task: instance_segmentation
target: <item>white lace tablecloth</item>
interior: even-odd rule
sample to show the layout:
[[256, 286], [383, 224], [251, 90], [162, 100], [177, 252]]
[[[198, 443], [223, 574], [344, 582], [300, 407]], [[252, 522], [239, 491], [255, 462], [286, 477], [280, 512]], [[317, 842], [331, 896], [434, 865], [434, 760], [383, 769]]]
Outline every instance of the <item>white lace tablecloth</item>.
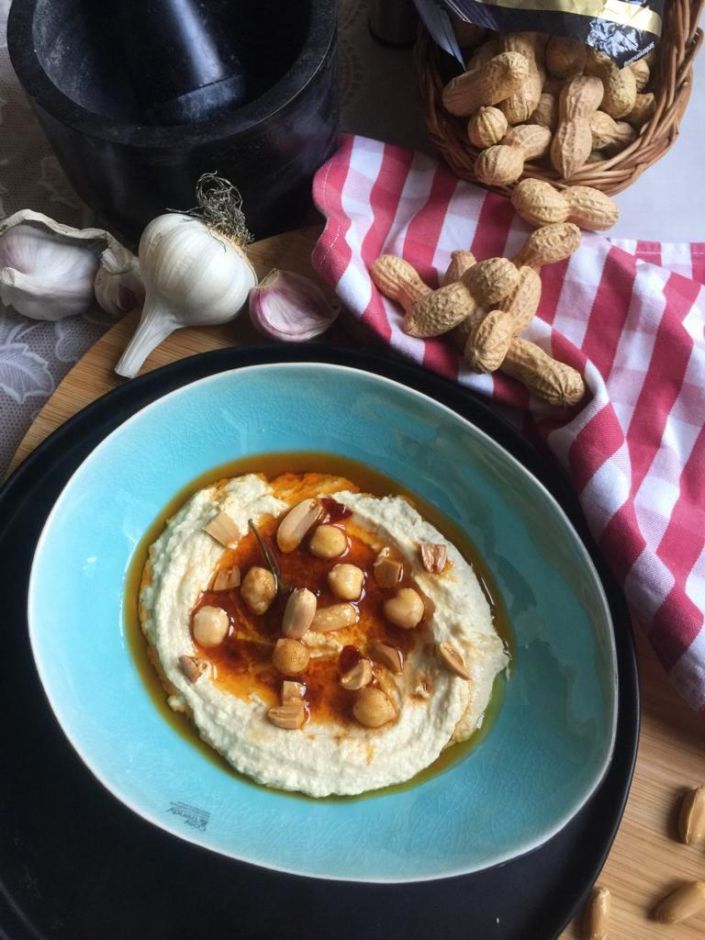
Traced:
[[[0, 305], [0, 480], [27, 427], [69, 369], [114, 321], [98, 307], [83, 317], [74, 317], [51, 323], [31, 321]], [[414, 101], [413, 69], [409, 50], [384, 49], [372, 40], [367, 29], [367, 0], [341, 0], [339, 18], [339, 65], [344, 129], [353, 129], [413, 146], [424, 145], [423, 129]], [[16, 79], [9, 60], [6, 41], [6, 22], [11, 0], [0, 0], [0, 219], [24, 207], [43, 212], [67, 224], [82, 227], [92, 224], [91, 211], [81, 202], [64, 175]], [[375, 109], [369, 106], [375, 84], [383, 76], [401, 90], [408, 88], [411, 107], [399, 109], [393, 97]], [[394, 126], [390, 130], [390, 116], [394, 115]]]

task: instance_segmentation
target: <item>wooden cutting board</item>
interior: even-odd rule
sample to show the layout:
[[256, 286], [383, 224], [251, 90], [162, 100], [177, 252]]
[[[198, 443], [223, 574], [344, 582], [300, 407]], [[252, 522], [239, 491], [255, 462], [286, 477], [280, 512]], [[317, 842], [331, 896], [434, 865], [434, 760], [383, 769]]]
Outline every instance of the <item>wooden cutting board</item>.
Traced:
[[[614, 898], [609, 934], [610, 940], [694, 940], [705, 936], [705, 912], [688, 923], [677, 926], [660, 925], [646, 918], [655, 901], [682, 880], [705, 879], [705, 848], [693, 848], [680, 844], [676, 839], [675, 820], [679, 798], [686, 787], [705, 783], [705, 724], [687, 709], [670, 686], [648, 647], [639, 641], [642, 697], [642, 730], [637, 768], [627, 809], [616, 840], [599, 881], [610, 889]], [[16, 452], [13, 468], [59, 425], [90, 402], [124, 382], [112, 371], [138, 319], [134, 314], [117, 323], [74, 366], [41, 411]], [[185, 329], [173, 334], [147, 359], [143, 372], [190, 355], [223, 347], [261, 341], [244, 316], [233, 323], [220, 327]], [[281, 235], [252, 245], [249, 253], [261, 277], [275, 266], [311, 275], [310, 252], [319, 230], [314, 227]], [[354, 342], [341, 326], [326, 336], [340, 343]], [[575, 923], [563, 934], [563, 940], [577, 940], [583, 935]], [[544, 940], [548, 938], [517, 938], [517, 940]]]

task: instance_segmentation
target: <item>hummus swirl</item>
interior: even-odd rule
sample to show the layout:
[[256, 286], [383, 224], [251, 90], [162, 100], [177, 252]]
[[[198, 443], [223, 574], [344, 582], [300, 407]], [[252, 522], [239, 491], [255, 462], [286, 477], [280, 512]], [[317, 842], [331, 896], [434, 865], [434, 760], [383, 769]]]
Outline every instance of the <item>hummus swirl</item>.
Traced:
[[[491, 609], [473, 569], [456, 548], [402, 496], [379, 497], [357, 492], [351, 481], [309, 474], [307, 496], [321, 496], [344, 508], [345, 518], [336, 522], [366, 558], [386, 547], [402, 562], [406, 577], [425, 599], [426, 615], [417, 629], [397, 631], [404, 648], [404, 666], [399, 675], [375, 664], [376, 680], [394, 705], [395, 719], [379, 727], [365, 727], [343, 712], [312, 705], [306, 723], [292, 731], [268, 721], [268, 713], [275, 704], [270, 653], [277, 638], [259, 629], [255, 618], [241, 617], [230, 606], [231, 629], [221, 651], [211, 653], [198, 645], [193, 634], [193, 615], [206, 595], [214, 604], [213, 576], [230, 559], [249, 558], [255, 550], [249, 520], [266, 532], [275, 532], [277, 522], [301, 497], [302, 492], [254, 473], [210, 485], [193, 495], [171, 519], [150, 550], [140, 593], [140, 621], [173, 709], [188, 712], [200, 736], [240, 772], [265, 785], [321, 797], [332, 794], [351, 795], [405, 781], [432, 763], [447, 745], [469, 737], [482, 721], [496, 675], [507, 665], [508, 655], [493, 626]], [[366, 649], [367, 631], [385, 629], [377, 608], [361, 605], [357, 624], [331, 632], [307, 632], [300, 639], [310, 653], [311, 675], [333, 675], [345, 649]], [[226, 512], [241, 535], [240, 543], [223, 546], [203, 529], [220, 512]], [[226, 681], [228, 662], [234, 662], [240, 648], [256, 652], [256, 667], [236, 686], [240, 673]], [[420, 544], [444, 545], [448, 560], [441, 572], [426, 571], [419, 553]], [[462, 656], [469, 678], [463, 678], [450, 670], [438, 654], [439, 644], [448, 644]], [[186, 656], [211, 664], [196, 678], [185, 675], [179, 660]], [[336, 690], [336, 703], [355, 693]], [[239, 602], [236, 587], [230, 600]], [[296, 680], [307, 683], [307, 672]]]

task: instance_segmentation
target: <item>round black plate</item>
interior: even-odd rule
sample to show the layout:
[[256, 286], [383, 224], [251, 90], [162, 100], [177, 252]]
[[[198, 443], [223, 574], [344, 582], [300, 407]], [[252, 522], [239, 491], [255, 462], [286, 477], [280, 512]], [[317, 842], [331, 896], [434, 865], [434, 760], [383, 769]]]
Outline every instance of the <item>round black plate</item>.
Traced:
[[[637, 745], [639, 708], [636, 666], [626, 607], [593, 548], [574, 496], [557, 470], [512, 429], [463, 389], [410, 365], [385, 357], [317, 346], [267, 347], [214, 352], [186, 359], [127, 384], [84, 409], [37, 448], [0, 491], [0, 568], [3, 584], [2, 649], [0, 673], [0, 934], [14, 940], [57, 938], [65, 940], [189, 940], [201, 938], [359, 940], [428, 940], [549, 940], [560, 932], [593, 882], [616, 833], [630, 784]], [[58, 728], [36, 675], [28, 641], [25, 609], [28, 576], [36, 541], [51, 507], [74, 469], [107, 434], [144, 405], [179, 386], [215, 372], [260, 363], [303, 360], [336, 362], [385, 375], [434, 397], [468, 418], [511, 452], [553, 492], [588, 545], [609, 597], [615, 628], [620, 684], [616, 751], [607, 776], [593, 799], [559, 835], [526, 857], [482, 873], [439, 881], [398, 885], [367, 885], [298, 878], [251, 867], [196, 848], [146, 823], [111, 796], [88, 772]], [[75, 624], [91, 643], [91, 623]]]

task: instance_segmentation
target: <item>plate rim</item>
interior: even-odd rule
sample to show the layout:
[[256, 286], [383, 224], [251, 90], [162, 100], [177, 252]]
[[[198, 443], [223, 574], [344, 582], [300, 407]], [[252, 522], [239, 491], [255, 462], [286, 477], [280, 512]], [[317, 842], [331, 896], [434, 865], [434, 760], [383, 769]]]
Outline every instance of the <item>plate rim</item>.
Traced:
[[[85, 766], [112, 795], [141, 818], [176, 837], [234, 860], [290, 875], [336, 881], [376, 884], [416, 883], [473, 874], [514, 860], [535, 850], [559, 833], [580, 811], [599, 787], [612, 761], [616, 739], [619, 681], [613, 619], [602, 581], [585, 544], [564, 509], [546, 486], [501, 444], [467, 418], [428, 395], [386, 376], [374, 374], [350, 365], [325, 362], [283, 362], [255, 364], [222, 370], [185, 383], [145, 405], [107, 434], [73, 471], [50, 510], [36, 544], [31, 564], [26, 611], [32, 656], [48, 703], [64, 735]], [[203, 387], [217, 381], [237, 380], [242, 376], [291, 369], [305, 373], [313, 369], [333, 373], [355, 373], [374, 382], [392, 386], [403, 394], [420, 400], [433, 409], [440, 409], [452, 419], [461, 423], [471, 435], [479, 435], [490, 449], [501, 452], [519, 474], [540, 491], [567, 530], [597, 589], [606, 630], [610, 660], [610, 738], [598, 769], [567, 812], [550, 827], [543, 827], [540, 836], [520, 842], [516, 849], [490, 855], [486, 863], [408, 876], [368, 876], [296, 871], [278, 864], [244, 855], [179, 828], [170, 818], [164, 819], [141, 806], [97, 766], [91, 755], [78, 744], [65, 724], [66, 718], [52, 697], [51, 673], [41, 655], [36, 612], [37, 598], [38, 560], [45, 549], [51, 526], [78, 473], [117, 438], [124, 434], [147, 413], [191, 392], [195, 387]]]
[[[371, 374], [394, 374], [399, 382], [414, 388], [418, 385], [459, 413], [472, 414], [472, 420], [527, 466], [558, 500], [590, 553], [608, 597], [613, 616], [621, 685], [618, 704], [618, 744], [606, 779], [594, 799], [604, 810], [597, 821], [601, 840], [595, 854], [580, 865], [579, 877], [564, 884], [558, 900], [540, 879], [533, 890], [542, 891], [541, 902], [531, 923], [540, 925], [545, 936], [557, 937], [585, 900], [610, 851], [622, 819], [632, 783], [639, 745], [640, 707], [639, 668], [631, 621], [624, 595], [596, 546], [576, 495], [556, 461], [540, 446], [529, 440], [475, 392], [387, 350], [361, 349], [323, 343], [279, 345], [263, 344], [213, 350], [174, 361], [100, 395], [62, 423], [40, 442], [0, 485], [0, 545], [18, 517], [27, 514], [27, 504], [52, 470], [52, 458], [61, 474], [73, 464], [72, 451], [86, 452], [98, 436], [120, 424], [134, 409], [136, 401], [152, 400], [191, 379], [250, 362], [286, 360], [353, 362]], [[0, 873], [0, 907], [3, 926], [13, 925], [13, 937], [44, 938], [44, 928], [26, 919], [23, 908], [16, 914], [14, 896]], [[512, 878], [512, 865], [526, 865], [520, 858], [501, 869], [489, 869], [468, 879]], [[551, 852], [551, 844], [562, 845], [563, 833], [536, 852]], [[588, 822], [595, 816], [589, 805], [582, 811]], [[49, 514], [43, 505], [41, 519]], [[32, 543], [37, 537], [32, 529]]]

